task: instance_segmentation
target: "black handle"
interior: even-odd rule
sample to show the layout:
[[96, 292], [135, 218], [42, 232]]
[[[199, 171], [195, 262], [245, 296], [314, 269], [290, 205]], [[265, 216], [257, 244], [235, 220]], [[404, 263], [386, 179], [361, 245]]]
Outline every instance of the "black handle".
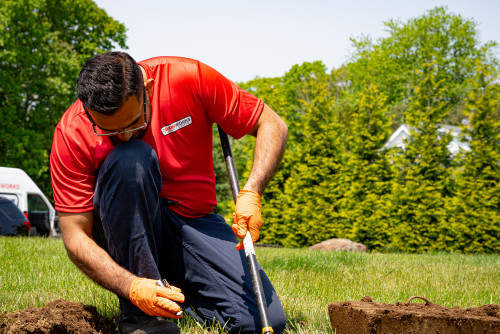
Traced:
[[[250, 237], [250, 242], [245, 245], [245, 251], [254, 293], [261, 322], [262, 332], [264, 334], [270, 334], [274, 333], [270, 323], [266, 300], [258, 268], [258, 264], [253, 247]], [[237, 198], [240, 188], [236, 169], [228, 137], [226, 133], [218, 125], [218, 130], [228, 174], [234, 201], [236, 203]]]

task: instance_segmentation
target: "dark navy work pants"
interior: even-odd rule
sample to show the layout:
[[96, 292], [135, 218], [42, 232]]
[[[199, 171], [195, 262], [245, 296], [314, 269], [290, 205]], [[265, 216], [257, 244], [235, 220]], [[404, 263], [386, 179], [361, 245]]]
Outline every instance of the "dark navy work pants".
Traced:
[[[237, 251], [235, 247], [237, 240], [230, 227], [220, 215], [211, 214], [198, 218], [187, 218], [176, 214], [168, 208], [168, 203], [159, 197], [162, 181], [156, 153], [148, 144], [138, 140], [133, 140], [117, 146], [111, 151], [99, 171], [94, 198], [94, 238], [104, 248], [117, 263], [138, 276], [154, 279], [166, 278], [170, 284], [181, 288], [186, 298], [183, 308], [188, 313], [201, 321], [217, 320], [233, 332], [261, 332], [260, 321], [244, 251]], [[281, 333], [284, 329], [286, 321], [284, 310], [274, 289], [264, 271], [260, 268], [261, 277], [272, 325], [276, 333]], [[121, 313], [142, 314], [142, 311], [125, 298], [119, 297]]]

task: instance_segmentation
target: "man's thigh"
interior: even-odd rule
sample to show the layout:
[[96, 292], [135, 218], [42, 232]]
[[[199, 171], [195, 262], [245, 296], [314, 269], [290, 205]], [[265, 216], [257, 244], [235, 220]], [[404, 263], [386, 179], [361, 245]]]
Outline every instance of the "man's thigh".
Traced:
[[[237, 251], [235, 247], [238, 241], [231, 228], [221, 216], [212, 214], [198, 218], [180, 218], [168, 210], [173, 227], [179, 234], [176, 241], [178, 245], [176, 250], [171, 254], [176, 254], [178, 264], [176, 274], [172, 275], [172, 284], [178, 284], [181, 288], [186, 297], [185, 307], [187, 312], [197, 317], [202, 321], [215, 319], [231, 328], [240, 328], [246, 331], [255, 331], [260, 327], [258, 311], [244, 251]], [[267, 276], [259, 265], [262, 282], [271, 317], [277, 327], [284, 327], [285, 317], [281, 304]]]

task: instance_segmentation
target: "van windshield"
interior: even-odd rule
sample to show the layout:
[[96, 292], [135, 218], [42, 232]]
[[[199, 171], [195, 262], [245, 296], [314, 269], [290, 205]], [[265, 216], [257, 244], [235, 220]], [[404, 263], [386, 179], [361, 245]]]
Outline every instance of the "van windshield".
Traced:
[[16, 205], [9, 200], [0, 200], [0, 210], [8, 216], [14, 218], [18, 219], [20, 218], [24, 219], [25, 217], [23, 213], [18, 209]]
[[33, 195], [29, 194], [28, 197], [28, 203], [29, 211], [33, 211], [46, 212], [48, 211], [48, 209], [46, 205], [40, 197], [36, 195]]
[[19, 199], [17, 194], [9, 193], [0, 193], [0, 199], [1, 197], [9, 199], [11, 201], [17, 206], [19, 205]]

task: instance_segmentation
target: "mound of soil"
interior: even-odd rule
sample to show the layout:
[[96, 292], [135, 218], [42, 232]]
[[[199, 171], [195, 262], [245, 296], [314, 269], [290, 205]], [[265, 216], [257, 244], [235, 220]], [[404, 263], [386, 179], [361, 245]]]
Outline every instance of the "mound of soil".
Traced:
[[[416, 333], [463, 334], [500, 334], [500, 306], [492, 304], [480, 306], [481, 307], [463, 309], [458, 307], [450, 308], [431, 303], [424, 298], [415, 296], [405, 303], [388, 304], [373, 302], [370, 296], [366, 296], [359, 302], [355, 301], [332, 303], [328, 306], [328, 310], [332, 327], [339, 334], [348, 334], [352, 333], [365, 334], [411, 334]], [[421, 298], [427, 303], [410, 303], [411, 299]]]
[[112, 334], [117, 333], [115, 324], [112, 319], [107, 318], [100, 315], [95, 307], [81, 304], [64, 300], [56, 300], [41, 308], [30, 307], [24, 310], [16, 311], [8, 314], [0, 315], [0, 334], [22, 333], [45, 334], [61, 334], [65, 333], [74, 334], [96, 334], [100, 333], [105, 334]]

